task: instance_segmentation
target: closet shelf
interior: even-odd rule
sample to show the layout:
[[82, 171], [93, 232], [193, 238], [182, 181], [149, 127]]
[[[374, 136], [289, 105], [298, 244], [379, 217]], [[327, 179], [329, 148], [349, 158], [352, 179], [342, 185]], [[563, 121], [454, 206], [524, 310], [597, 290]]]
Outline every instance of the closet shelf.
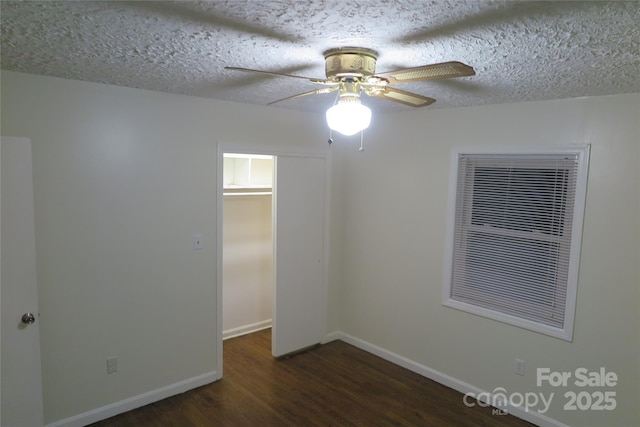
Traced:
[[245, 196], [268, 195], [272, 195], [272, 186], [225, 186], [223, 189], [223, 196]]

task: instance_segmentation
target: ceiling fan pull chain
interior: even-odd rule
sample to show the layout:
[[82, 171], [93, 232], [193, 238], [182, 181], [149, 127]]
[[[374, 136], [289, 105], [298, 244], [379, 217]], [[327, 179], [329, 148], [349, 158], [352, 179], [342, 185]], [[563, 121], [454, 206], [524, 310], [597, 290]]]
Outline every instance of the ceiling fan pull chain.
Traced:
[[365, 130], [361, 130], [360, 133], [361, 133], [360, 137], [360, 146], [358, 150], [359, 152], [363, 152], [364, 150], [363, 143], [364, 137], [363, 139], [364, 131]]

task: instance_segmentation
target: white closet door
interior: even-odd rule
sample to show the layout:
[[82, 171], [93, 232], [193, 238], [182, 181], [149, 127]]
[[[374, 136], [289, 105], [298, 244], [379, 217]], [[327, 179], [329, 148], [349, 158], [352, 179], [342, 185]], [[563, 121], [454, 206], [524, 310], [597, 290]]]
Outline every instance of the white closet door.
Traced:
[[[41, 374], [36, 262], [33, 189], [32, 178], [31, 145], [30, 138], [3, 137], [0, 144], [1, 216], [2, 225], [0, 250], [2, 255], [1, 270], [1, 336], [1, 410], [1, 426], [43, 426], [43, 404]], [[32, 318], [28, 319], [27, 313], [33, 314]], [[24, 324], [23, 315], [28, 322]]]
[[274, 306], [272, 353], [277, 357], [320, 343], [324, 333], [324, 247], [325, 225], [325, 177], [326, 159], [318, 157], [277, 156], [275, 164], [274, 209], [274, 248], [275, 261]]

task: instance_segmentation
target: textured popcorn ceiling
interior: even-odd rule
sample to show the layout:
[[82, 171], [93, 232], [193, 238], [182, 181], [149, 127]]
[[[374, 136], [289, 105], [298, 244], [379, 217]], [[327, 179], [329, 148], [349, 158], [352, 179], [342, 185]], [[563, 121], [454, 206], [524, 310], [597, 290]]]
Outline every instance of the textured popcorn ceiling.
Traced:
[[[306, 80], [256, 75], [224, 70], [225, 66], [247, 67], [324, 79], [324, 50], [344, 46], [368, 47], [379, 52], [378, 72], [457, 59], [476, 68], [477, 76], [395, 86], [438, 99], [426, 109], [635, 92], [640, 92], [640, 3], [636, 1], [538, 1], [437, 0], [433, 1], [381, 0], [246, 1], [242, 0], [200, 2], [34, 1], [1, 1], [0, 6], [1, 30], [1, 69], [264, 105], [274, 100], [318, 88]], [[322, 112], [334, 102], [335, 94], [321, 94], [278, 103], [273, 107]], [[378, 112], [412, 110], [407, 106], [364, 96], [362, 101]]]

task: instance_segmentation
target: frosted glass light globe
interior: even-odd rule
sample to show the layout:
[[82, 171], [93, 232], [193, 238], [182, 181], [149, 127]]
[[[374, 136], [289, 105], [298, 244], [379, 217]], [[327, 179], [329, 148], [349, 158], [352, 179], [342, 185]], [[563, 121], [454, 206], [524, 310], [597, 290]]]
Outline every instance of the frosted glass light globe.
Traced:
[[361, 104], [358, 100], [341, 100], [334, 106], [327, 110], [326, 115], [328, 126], [333, 130], [346, 136], [350, 136], [355, 134], [366, 128], [370, 125], [371, 117], [371, 110], [367, 107]]

